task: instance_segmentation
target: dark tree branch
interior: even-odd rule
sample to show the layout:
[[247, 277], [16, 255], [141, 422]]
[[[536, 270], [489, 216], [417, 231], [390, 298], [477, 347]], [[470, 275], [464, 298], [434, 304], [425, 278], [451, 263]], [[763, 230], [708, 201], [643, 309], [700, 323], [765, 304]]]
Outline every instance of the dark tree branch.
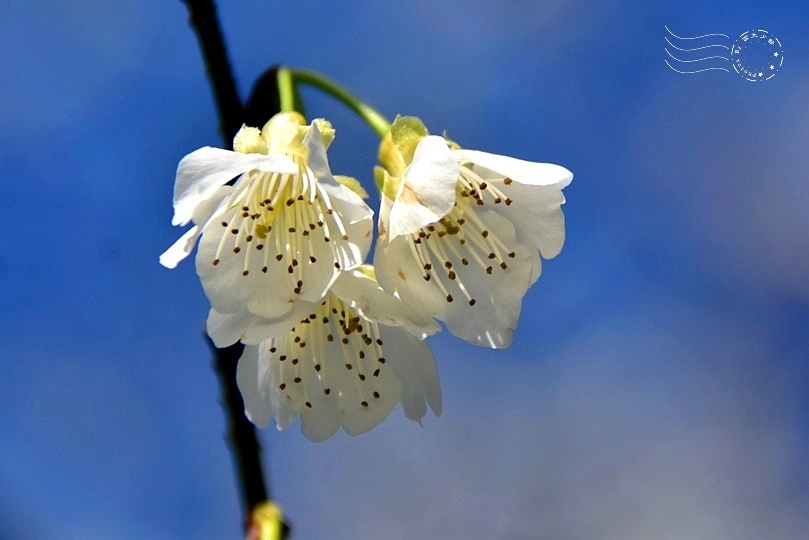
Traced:
[[[232, 73], [213, 0], [181, 0], [188, 6], [190, 22], [197, 35], [216, 102], [225, 148], [232, 148], [233, 138], [247, 118], [247, 112], [267, 114], [263, 119], [250, 118], [250, 124], [259, 127], [279, 110], [277, 88], [265, 81], [261, 94], [265, 96], [263, 100], [254, 92], [246, 111], [241, 102]], [[245, 517], [249, 515], [258, 505], [269, 500], [269, 492], [265, 483], [260, 449], [254, 425], [244, 415], [244, 403], [237, 384], [236, 375], [237, 365], [244, 347], [240, 342], [224, 349], [217, 349], [211, 340], [205, 336], [214, 353], [214, 364], [221, 384], [228, 425], [228, 437], [232, 448], [240, 485]], [[286, 524], [282, 524], [284, 537], [288, 531]]]
[[261, 449], [256, 436], [255, 427], [244, 415], [244, 403], [237, 385], [236, 372], [238, 362], [244, 347], [240, 342], [226, 348], [217, 349], [211, 340], [205, 337], [214, 354], [214, 367], [219, 377], [223, 395], [223, 405], [226, 411], [228, 423], [228, 438], [233, 450], [246, 515], [259, 504], [269, 499], [269, 495], [264, 479], [261, 457]]
[[225, 140], [225, 148], [231, 149], [233, 138], [240, 128], [243, 121], [243, 109], [227, 55], [226, 49], [217, 16], [214, 0], [181, 0], [188, 6], [190, 22], [197, 35], [216, 102], [220, 121], [220, 129]]

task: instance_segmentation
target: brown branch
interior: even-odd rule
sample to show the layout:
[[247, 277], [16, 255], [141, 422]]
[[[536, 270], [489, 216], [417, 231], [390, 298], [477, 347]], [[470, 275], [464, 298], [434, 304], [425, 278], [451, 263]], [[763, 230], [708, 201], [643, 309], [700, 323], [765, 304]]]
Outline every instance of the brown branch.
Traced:
[[[255, 114], [258, 110], [267, 115], [257, 126], [261, 127], [278, 109], [277, 87], [261, 92], [258, 99], [254, 92], [246, 111], [242, 105], [231, 69], [213, 0], [181, 0], [188, 6], [190, 23], [197, 35], [216, 103], [225, 148], [231, 148], [233, 139], [249, 113]], [[257, 440], [255, 427], [244, 415], [244, 403], [237, 384], [236, 375], [237, 365], [244, 347], [239, 343], [223, 349], [217, 349], [211, 340], [205, 336], [213, 352], [215, 369], [220, 381], [228, 425], [228, 435], [238, 476], [246, 527], [252, 510], [269, 499], [261, 458], [261, 448]], [[286, 524], [282, 524], [284, 538], [289, 530]]]
[[206, 66], [207, 73], [210, 81], [218, 109], [220, 122], [220, 129], [223, 135], [226, 148], [231, 148], [233, 139], [243, 123], [243, 109], [228, 58], [216, 11], [214, 0], [181, 0], [188, 6], [190, 23], [196, 33]]

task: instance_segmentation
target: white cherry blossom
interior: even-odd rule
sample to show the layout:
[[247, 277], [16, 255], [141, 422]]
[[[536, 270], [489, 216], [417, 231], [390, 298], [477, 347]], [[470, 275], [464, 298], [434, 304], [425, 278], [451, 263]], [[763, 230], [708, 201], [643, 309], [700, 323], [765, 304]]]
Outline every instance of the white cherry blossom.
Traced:
[[[326, 121], [316, 121], [307, 127], [297, 113], [282, 113], [272, 118], [262, 129], [243, 127], [234, 140], [235, 152], [207, 147], [191, 153], [179, 163], [175, 188], [173, 225], [184, 225], [193, 220], [194, 226], [160, 257], [160, 262], [171, 269], [190, 253], [201, 235], [195, 267], [213, 308], [221, 313], [238, 313], [244, 310], [266, 318], [280, 317], [290, 312], [298, 301], [319, 302], [341, 270], [355, 267], [361, 263], [370, 246], [372, 230], [372, 212], [357, 194], [335, 180], [330, 171], [326, 156], [326, 147], [334, 132]], [[238, 176], [232, 186], [226, 184]]]
[[273, 416], [279, 430], [287, 427], [300, 415], [303, 434], [315, 442], [331, 437], [341, 426], [351, 436], [368, 431], [385, 419], [397, 403], [401, 403], [406, 417], [418, 422], [424, 417], [428, 406], [438, 416], [441, 411], [441, 394], [433, 356], [423, 338], [439, 330], [438, 326], [383, 290], [377, 283], [369, 266], [341, 273], [326, 297], [317, 303], [295, 305], [295, 323], [285, 326], [279, 321], [258, 318], [251, 314], [222, 314], [211, 311], [208, 331], [218, 346], [224, 346], [240, 339], [247, 344], [238, 365], [237, 378], [248, 418], [259, 427], [266, 427]]
[[377, 244], [374, 261], [380, 284], [422, 314], [442, 320], [453, 334], [477, 345], [500, 348], [509, 346], [520, 315], [522, 298], [541, 273], [541, 258], [550, 259], [558, 254], [564, 242], [564, 218], [561, 207], [565, 200], [561, 190], [571, 182], [573, 173], [558, 165], [532, 162], [473, 150], [454, 149], [444, 138], [429, 135], [418, 119], [400, 117], [393, 123], [391, 134], [382, 144], [380, 156], [385, 167], [376, 173], [383, 192], [379, 222], [380, 238]]

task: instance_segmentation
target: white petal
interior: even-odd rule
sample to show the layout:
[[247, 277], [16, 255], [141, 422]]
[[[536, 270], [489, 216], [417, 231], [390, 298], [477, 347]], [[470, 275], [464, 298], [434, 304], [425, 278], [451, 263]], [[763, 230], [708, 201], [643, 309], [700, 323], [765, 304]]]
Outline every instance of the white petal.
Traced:
[[209, 198], [222, 186], [234, 178], [247, 171], [254, 169], [289, 174], [297, 173], [297, 167], [291, 159], [281, 155], [242, 154], [231, 151], [209, 147], [204, 147], [193, 152], [182, 159], [178, 167], [174, 190], [174, 210], [173, 225], [183, 225], [189, 222], [197, 206]]
[[[290, 256], [280, 261], [275, 259], [276, 252], [268, 253], [275, 246], [267, 246], [262, 252], [255, 249], [256, 242], [249, 244], [242, 239], [237, 243], [234, 236], [220, 222], [228, 222], [239, 209], [231, 209], [205, 224], [196, 259], [196, 269], [206, 294], [213, 308], [220, 313], [237, 313], [246, 308], [261, 316], [269, 318], [281, 317], [291, 310], [298, 298], [293, 292], [292, 274], [287, 272]], [[247, 256], [251, 257], [247, 266], [248, 275], [243, 275]], [[267, 271], [261, 272], [266, 263]]]
[[176, 267], [178, 263], [187, 257], [193, 250], [198, 238], [200, 234], [200, 227], [195, 225], [185, 233], [170, 247], [159, 257], [160, 264], [167, 268], [172, 269]]
[[[372, 223], [371, 217], [341, 229], [349, 236], [349, 241], [342, 240], [337, 222], [339, 216], [337, 211], [321, 216], [329, 229], [330, 241], [324, 243], [325, 227], [316, 228], [309, 237], [301, 235], [304, 226], [278, 214], [272, 224], [272, 230], [263, 239], [255, 235], [247, 242], [247, 230], [221, 226], [240, 221], [241, 209], [232, 208], [209, 221], [204, 228], [196, 260], [196, 268], [204, 289], [214, 309], [221, 313], [236, 313], [245, 308], [257, 315], [272, 319], [284, 316], [300, 301], [317, 302], [321, 300], [340, 271], [335, 266], [335, 251], [341, 264], [356, 265], [364, 254], [352, 239], [367, 245]], [[288, 228], [295, 225], [298, 233], [287, 233]], [[231, 230], [241, 231], [234, 235]], [[294, 207], [289, 213], [295, 214]]]
[[441, 413], [442, 404], [439, 380], [433, 356], [427, 344], [396, 328], [380, 327], [380, 332], [385, 345], [386, 354], [397, 376], [402, 383], [403, 389], [401, 400], [402, 406], [406, 417], [419, 423], [426, 413], [425, 399], [434, 414], [438, 417]]
[[[515, 256], [510, 257], [503, 253], [505, 269], [495, 261], [485, 260], [491, 263], [491, 273], [478, 264], [463, 265], [457, 256], [451, 254], [450, 259], [459, 277], [455, 280], [441, 279], [455, 300], [446, 304], [442, 317], [450, 331], [455, 335], [475, 345], [496, 348], [504, 348], [511, 345], [513, 330], [517, 327], [523, 298], [532, 281], [535, 263], [539, 258], [534, 249], [517, 242], [515, 226], [501, 215], [490, 211], [481, 211], [477, 215], [485, 224], [490, 233], [508, 247]], [[476, 301], [473, 306], [467, 302], [458, 285], [461, 281]]]
[[356, 194], [344, 186], [323, 184], [321, 188], [326, 194], [335, 212], [345, 228], [348, 241], [343, 241], [338, 238], [334, 239], [340, 259], [339, 260], [342, 270], [353, 268], [363, 263], [370, 249], [373, 233], [373, 210]]
[[220, 313], [213, 309], [210, 310], [206, 325], [207, 333], [217, 347], [222, 348], [240, 341], [246, 345], [256, 345], [269, 338], [281, 336], [292, 328], [304, 317], [316, 307], [304, 302], [298, 302], [291, 311], [280, 317], [271, 319], [256, 315], [245, 309], [235, 313]]
[[379, 239], [381, 241], [390, 239], [388, 231], [390, 226], [390, 213], [394, 202], [383, 194], [380, 194], [380, 206], [378, 223]]
[[308, 132], [304, 137], [303, 144], [308, 150], [307, 164], [319, 182], [330, 183], [328, 184], [337, 185], [336, 181], [333, 177], [328, 162], [326, 149], [323, 143], [322, 136], [317, 126], [317, 123], [313, 121]]
[[565, 239], [565, 221], [561, 206], [565, 202], [565, 198], [561, 191], [555, 186], [535, 186], [520, 184], [515, 182], [508, 187], [508, 193], [514, 202], [508, 209], [498, 208], [504, 216], [507, 212], [509, 218], [514, 222], [520, 241], [533, 246], [540, 251], [543, 258], [548, 259], [555, 257], [562, 249]]
[[429, 209], [417, 202], [401, 200], [397, 200], [390, 209], [389, 218], [389, 224], [387, 232], [388, 239], [392, 240], [398, 237], [414, 233], [423, 227], [436, 222], [440, 220], [442, 216], [433, 212]]
[[390, 240], [402, 235], [414, 233], [423, 227], [439, 220], [451, 210], [455, 204], [456, 188], [459, 169], [444, 139], [437, 136], [427, 136], [422, 139], [416, 148], [413, 160], [406, 170], [388, 217], [388, 233]]
[[570, 171], [559, 165], [526, 161], [510, 157], [478, 151], [461, 149], [452, 151], [453, 157], [460, 163], [471, 163], [476, 165], [475, 170], [480, 166], [519, 183], [538, 186], [547, 186], [552, 185], [562, 189], [571, 183], [573, 175]]
[[426, 207], [439, 216], [443, 216], [451, 210], [455, 202], [455, 190], [458, 178], [458, 164], [454, 158], [445, 140], [438, 136], [426, 136], [417, 145], [412, 162], [407, 168], [404, 175], [404, 183], [410, 186], [418, 200]]
[[374, 257], [374, 264], [377, 280], [384, 289], [391, 293], [396, 292], [404, 303], [414, 309], [424, 317], [434, 317], [440, 314], [444, 308], [445, 298], [443, 294], [433, 283], [425, 281], [423, 277], [423, 270], [410, 249], [410, 240], [406, 237], [399, 237], [389, 242], [377, 242]]
[[245, 413], [249, 420], [262, 429], [270, 422], [271, 401], [269, 389], [271, 383], [266, 378], [266, 372], [260, 373], [258, 353], [258, 347], [247, 346], [237, 364], [237, 383], [245, 405]]
[[333, 285], [332, 290], [333, 294], [345, 301], [364, 318], [388, 326], [403, 326], [412, 334], [420, 339], [439, 331], [441, 327], [430, 318], [421, 315], [398, 298], [387, 292], [373, 279], [357, 270], [350, 272], [343, 272]]

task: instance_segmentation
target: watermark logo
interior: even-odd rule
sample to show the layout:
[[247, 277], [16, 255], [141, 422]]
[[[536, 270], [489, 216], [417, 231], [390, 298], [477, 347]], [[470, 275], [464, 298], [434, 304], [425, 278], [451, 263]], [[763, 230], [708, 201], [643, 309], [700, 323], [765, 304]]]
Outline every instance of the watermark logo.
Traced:
[[729, 36], [724, 34], [709, 34], [692, 37], [683, 37], [675, 34], [665, 25], [666, 32], [664, 49], [666, 54], [665, 62], [673, 71], [684, 74], [693, 74], [711, 71], [723, 71], [736, 74], [751, 82], [760, 82], [772, 79], [783, 65], [784, 59], [783, 48], [780, 41], [766, 30], [752, 30], [743, 32], [735, 41]]

